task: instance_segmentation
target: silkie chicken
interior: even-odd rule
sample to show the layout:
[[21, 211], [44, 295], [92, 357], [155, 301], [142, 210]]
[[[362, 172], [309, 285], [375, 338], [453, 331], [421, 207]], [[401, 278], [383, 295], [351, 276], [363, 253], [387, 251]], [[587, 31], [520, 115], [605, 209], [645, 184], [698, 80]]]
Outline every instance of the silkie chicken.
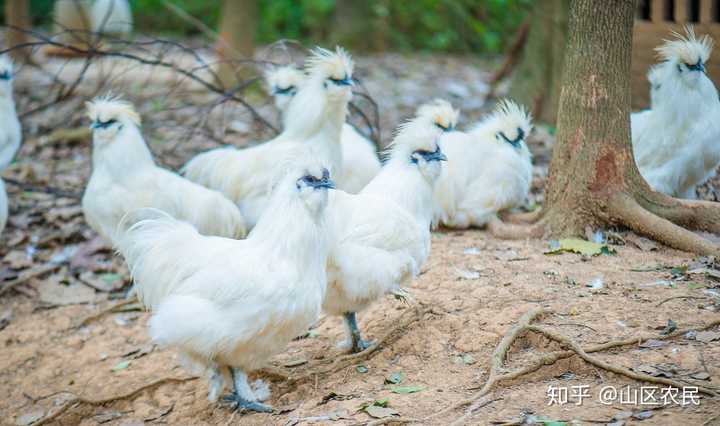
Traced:
[[[21, 143], [21, 127], [17, 116], [13, 94], [13, 88], [12, 84], [13, 74], [13, 66], [12, 62], [7, 55], [0, 55], [0, 171], [4, 170], [12, 161]], [[0, 234], [4, 229], [8, 216], [8, 200], [4, 182], [0, 178]]]
[[266, 211], [245, 240], [202, 236], [190, 225], [156, 210], [133, 212], [130, 216], [145, 216], [123, 232], [118, 246], [132, 273], [138, 298], [153, 314], [149, 322], [149, 332], [154, 342], [178, 349], [187, 368], [207, 373], [210, 381], [208, 399], [214, 403], [226, 386], [228, 377], [234, 392], [223, 399], [238, 408], [268, 413], [272, 408], [260, 402], [269, 398], [269, 387], [259, 380], [251, 387], [246, 374], [263, 366], [269, 357], [281, 351], [294, 338], [302, 334], [318, 319], [326, 289], [326, 266], [329, 247], [325, 210], [328, 199], [328, 189], [333, 187], [328, 170], [312, 158], [301, 168], [295, 167], [275, 186]]
[[532, 129], [532, 118], [524, 108], [509, 100], [502, 100], [493, 112], [485, 117], [467, 133], [456, 131], [444, 135], [439, 145], [448, 158], [448, 166], [444, 167], [435, 189], [434, 200], [434, 223], [453, 228], [483, 227], [500, 212], [522, 205], [526, 201], [529, 191], [532, 178], [531, 154], [525, 142]]
[[402, 287], [417, 276], [430, 251], [430, 225], [432, 217], [432, 199], [433, 187], [441, 169], [440, 162], [446, 159], [437, 143], [442, 132], [453, 127], [459, 114], [447, 102], [439, 100], [420, 107], [415, 118], [401, 126], [391, 146], [389, 159], [376, 177], [356, 195], [338, 191], [331, 192], [328, 212], [333, 240], [328, 266], [328, 289], [323, 308], [329, 315], [343, 315], [349, 337], [347, 342], [353, 352], [363, 351], [371, 345], [362, 338], [357, 322], [356, 314], [384, 295], [391, 294], [403, 299], [406, 294]]
[[720, 113], [720, 102], [716, 88], [705, 72], [705, 64], [709, 57], [713, 43], [707, 35], [697, 39], [691, 27], [686, 27], [686, 37], [673, 32], [676, 39], [666, 42], [656, 49], [664, 62], [653, 67], [648, 75], [651, 87], [652, 110], [631, 114], [633, 150], [636, 162], [642, 175], [654, 190], [678, 197], [692, 199], [696, 198], [695, 188], [712, 176], [720, 162], [720, 121], [716, 119]]
[[118, 224], [126, 212], [145, 207], [153, 207], [164, 211], [176, 218], [191, 223], [201, 234], [240, 238], [246, 234], [246, 225], [238, 208], [220, 193], [198, 185], [156, 165], [139, 129], [140, 117], [129, 103], [109, 97], [102, 97], [86, 104], [93, 135], [92, 173], [82, 200], [83, 211], [89, 225], [105, 238], [114, 243]]
[[[341, 140], [343, 161], [341, 171], [338, 175], [337, 182], [338, 188], [349, 193], [358, 193], [380, 171], [381, 165], [373, 143], [360, 134], [355, 127], [345, 122], [342, 129]], [[293, 66], [282, 66], [267, 72], [265, 76], [277, 108], [281, 112], [284, 123], [290, 101], [297, 92], [305, 77], [302, 71]]]
[[223, 193], [238, 205], [250, 228], [257, 222], [267, 203], [271, 183], [277, 180], [278, 165], [290, 160], [298, 151], [299, 146], [328, 164], [333, 177], [342, 166], [342, 152], [340, 144], [341, 131], [347, 114], [347, 105], [351, 98], [353, 62], [349, 55], [339, 46], [334, 53], [317, 47], [305, 63], [308, 77], [288, 106], [284, 130], [276, 138], [259, 145], [243, 149], [223, 147], [200, 154], [187, 163], [184, 168], [184, 173], [190, 180]]

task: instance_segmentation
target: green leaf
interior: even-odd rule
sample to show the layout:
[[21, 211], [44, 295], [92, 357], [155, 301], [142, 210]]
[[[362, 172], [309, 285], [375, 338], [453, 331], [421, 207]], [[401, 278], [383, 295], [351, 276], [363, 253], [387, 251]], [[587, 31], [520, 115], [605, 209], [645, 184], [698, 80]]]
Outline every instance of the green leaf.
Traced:
[[385, 378], [385, 384], [400, 384], [404, 378], [404, 373], [400, 372], [396, 372]]
[[387, 407], [389, 403], [389, 398], [382, 398], [384, 399], [376, 400], [374, 401], [372, 405], [383, 407]]
[[467, 354], [465, 354], [462, 356], [462, 360], [464, 364], [471, 365], [475, 363], [476, 362], [475, 358], [471, 355]]
[[119, 280], [123, 280], [123, 276], [119, 274], [111, 273], [105, 273], [99, 275], [99, 279], [100, 277], [105, 283], [110, 285], [118, 281]]
[[391, 392], [398, 394], [409, 394], [419, 392], [425, 390], [425, 387], [421, 386], [398, 386], [390, 388]]
[[112, 373], [113, 372], [116, 372], [121, 370], [126, 369], [130, 366], [131, 363], [128, 359], [117, 364], [111, 368]]
[[364, 374], [368, 372], [369, 370], [366, 366], [362, 365], [358, 365], [356, 368], [357, 372]]
[[551, 241], [551, 246], [549, 251], [545, 252], [545, 254], [557, 254], [565, 252], [572, 252], [587, 256], [596, 256], [602, 254], [608, 254], [615, 253], [615, 251], [607, 245], [579, 239], [570, 238], [568, 239], [562, 239], [555, 241]]

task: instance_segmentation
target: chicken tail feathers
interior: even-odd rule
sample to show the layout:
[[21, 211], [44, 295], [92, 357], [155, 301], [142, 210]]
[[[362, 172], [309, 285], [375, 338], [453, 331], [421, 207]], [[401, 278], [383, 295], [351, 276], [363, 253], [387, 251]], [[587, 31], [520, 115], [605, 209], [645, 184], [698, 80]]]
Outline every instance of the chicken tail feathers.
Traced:
[[146, 306], [152, 309], [183, 279], [184, 257], [180, 250], [197, 246], [192, 241], [202, 237], [192, 225], [175, 219], [168, 214], [158, 209], [145, 208], [128, 213], [123, 217], [118, 228], [117, 250], [125, 258], [134, 280], [134, 284], [139, 300]]

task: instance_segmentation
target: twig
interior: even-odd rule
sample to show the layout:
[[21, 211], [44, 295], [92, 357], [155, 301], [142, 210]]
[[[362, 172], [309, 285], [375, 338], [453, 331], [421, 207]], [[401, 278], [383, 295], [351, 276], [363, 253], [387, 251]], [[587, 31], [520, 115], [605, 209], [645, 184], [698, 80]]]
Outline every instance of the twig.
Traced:
[[525, 43], [529, 30], [530, 20], [526, 19], [519, 26], [505, 55], [505, 59], [501, 67], [492, 74], [489, 80], [493, 92], [496, 85], [502, 80], [510, 74]]
[[76, 329], [85, 326], [109, 313], [115, 312], [118, 308], [129, 305], [134, 303], [138, 303], [136, 296], [131, 298], [117, 303], [111, 306], [101, 310], [93, 314], [88, 315], [77, 324], [68, 329]]
[[[79, 396], [75, 396], [64, 404], [55, 412], [41, 419], [33, 425], [37, 426], [47, 424], [56, 419], [66, 412], [70, 407], [79, 404], [84, 404], [94, 406], [100, 406], [115, 401], [133, 398], [139, 394], [147, 390], [153, 389], [162, 385], [170, 383], [183, 383], [197, 379], [195, 377], [181, 378], [167, 377], [155, 381], [123, 394], [100, 399], [89, 399]], [[70, 391], [65, 393], [73, 394]]]
[[389, 417], [381, 419], [375, 420], [365, 423], [358, 423], [354, 425], [374, 426], [378, 426], [390, 424], [402, 424], [417, 423], [421, 423], [418, 419], [402, 417]]
[[60, 197], [77, 199], [81, 199], [82, 195], [79, 193], [68, 191], [64, 189], [57, 188], [48, 186], [44, 187], [41, 187], [29, 184], [10, 178], [3, 178], [4, 182], [17, 187], [23, 191], [49, 194], [56, 195]]
[[38, 267], [26, 272], [16, 279], [11, 281], [3, 286], [0, 290], [0, 296], [7, 292], [11, 289], [16, 286], [24, 283], [32, 279], [50, 272], [52, 272], [60, 268], [63, 265], [60, 263], [50, 263]]
[[689, 299], [700, 300], [704, 300], [708, 299], [707, 297], [691, 296], [676, 296], [665, 299], [657, 304], [655, 305], [658, 307], [669, 301], [679, 299]]

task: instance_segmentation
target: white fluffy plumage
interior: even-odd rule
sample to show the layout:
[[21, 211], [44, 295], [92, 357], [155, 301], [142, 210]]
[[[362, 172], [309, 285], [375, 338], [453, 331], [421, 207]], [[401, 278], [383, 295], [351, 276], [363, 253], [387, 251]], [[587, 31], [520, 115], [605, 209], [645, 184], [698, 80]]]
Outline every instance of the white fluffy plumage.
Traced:
[[652, 67], [647, 76], [651, 84], [651, 110], [631, 114], [633, 148], [636, 162], [642, 175], [653, 189], [674, 196], [685, 198], [696, 198], [695, 188], [712, 176], [720, 162], [720, 146], [716, 143], [720, 136], [720, 122], [716, 118], [720, 112], [720, 103], [717, 90], [705, 72], [705, 63], [709, 58], [713, 43], [708, 36], [696, 37], [691, 27], [686, 27], [686, 35], [673, 33], [675, 39], [667, 41], [656, 49], [663, 62]]
[[88, 115], [93, 123], [93, 171], [82, 200], [83, 211], [90, 226], [107, 239], [114, 242], [119, 222], [127, 212], [144, 207], [152, 207], [165, 211], [175, 218], [189, 222], [203, 234], [239, 238], [246, 234], [246, 225], [238, 208], [221, 194], [198, 185], [156, 165], [139, 129], [140, 117], [129, 103], [105, 96], [87, 104]]
[[[21, 127], [17, 116], [13, 94], [13, 87], [12, 83], [13, 75], [13, 63], [7, 55], [0, 55], [0, 171], [4, 170], [12, 161], [21, 143]], [[8, 201], [4, 183], [0, 179], [0, 233], [3, 231], [7, 221], [8, 213]]]
[[275, 187], [266, 212], [245, 240], [201, 236], [192, 226], [156, 210], [133, 212], [130, 216], [146, 217], [138, 221], [129, 217], [129, 223], [135, 222], [119, 240], [118, 248], [127, 261], [135, 282], [136, 292], [141, 302], [154, 312], [149, 324], [151, 338], [157, 343], [177, 349], [194, 370], [207, 370], [210, 378], [209, 400], [215, 401], [227, 382], [228, 374], [236, 389], [232, 400], [247, 409], [266, 412], [269, 407], [256, 403], [268, 396], [263, 387], [248, 385], [246, 374], [262, 366], [269, 357], [281, 351], [289, 341], [305, 332], [318, 318], [326, 288], [326, 268], [328, 245], [325, 212], [328, 198], [327, 189], [332, 186], [328, 173], [319, 162], [310, 160], [303, 169], [293, 168]]
[[419, 272], [430, 251], [430, 223], [432, 215], [432, 192], [435, 181], [440, 174], [440, 162], [444, 157], [436, 144], [444, 129], [452, 128], [457, 118], [457, 112], [446, 101], [436, 101], [421, 108], [415, 118], [401, 126], [390, 148], [390, 157], [378, 175], [356, 195], [335, 191], [330, 195], [329, 214], [333, 240], [328, 267], [328, 291], [323, 307], [326, 312], [333, 315], [344, 315], [353, 351], [360, 351], [368, 346], [362, 339], [355, 318], [355, 313], [364, 309], [377, 299], [389, 293], [403, 296], [402, 286], [408, 284]]
[[128, 0], [95, 0], [90, 8], [90, 19], [92, 27], [92, 31], [99, 33], [109, 34], [126, 35], [132, 33], [133, 23], [132, 14]]
[[277, 179], [278, 165], [286, 162], [300, 151], [312, 151], [314, 155], [330, 166], [331, 173], [334, 177], [342, 165], [342, 153], [340, 142], [342, 127], [346, 117], [348, 103], [352, 97], [351, 86], [353, 63], [346, 51], [338, 47], [334, 53], [317, 47], [306, 61], [307, 79], [290, 102], [283, 132], [272, 140], [249, 148], [222, 147], [197, 155], [185, 165], [183, 172], [190, 180], [223, 193], [238, 205], [251, 228], [258, 220], [265, 208], [270, 187]]
[[[337, 178], [338, 188], [349, 193], [358, 193], [380, 171], [381, 165], [373, 143], [363, 136], [351, 124], [343, 123], [341, 136], [342, 156], [342, 169]], [[285, 124], [287, 111], [290, 101], [297, 92], [305, 78], [304, 72], [291, 65], [278, 67], [265, 73], [266, 80], [274, 99], [276, 107], [280, 110]]]
[[434, 223], [453, 228], [482, 227], [499, 212], [521, 205], [526, 201], [532, 178], [532, 167], [531, 154], [525, 142], [532, 129], [532, 118], [525, 108], [509, 100], [502, 100], [492, 113], [485, 117], [468, 132], [451, 132], [443, 135], [440, 145], [448, 158], [448, 164], [444, 168], [435, 189], [434, 200]]

